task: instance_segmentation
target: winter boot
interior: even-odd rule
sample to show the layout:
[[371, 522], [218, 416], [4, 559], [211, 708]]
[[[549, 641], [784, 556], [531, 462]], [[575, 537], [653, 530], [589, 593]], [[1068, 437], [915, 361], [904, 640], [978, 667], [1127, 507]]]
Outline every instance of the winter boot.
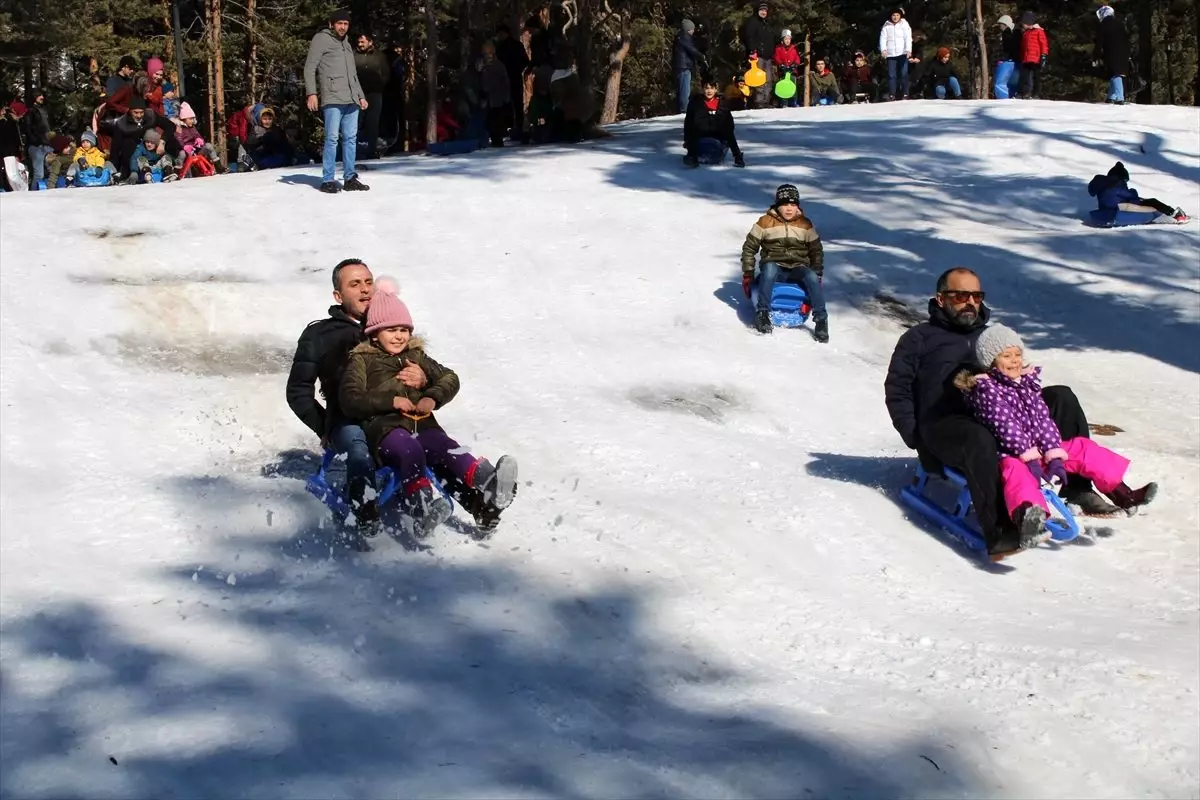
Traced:
[[1155, 499], [1158, 487], [1156, 483], [1149, 483], [1137, 490], [1133, 490], [1126, 484], [1122, 482], [1108, 494], [1113, 503], [1130, 514], [1135, 514], [1140, 507], [1147, 505]]
[[459, 493], [459, 499], [462, 506], [472, 517], [478, 530], [483, 534], [489, 534], [498, 527], [502, 511], [489, 504], [485, 500], [483, 492], [478, 489], [464, 486]]
[[1180, 207], [1176, 207], [1172, 216], [1175, 221], [1180, 223], [1184, 223], [1188, 222], [1190, 218], [1188, 216]]
[[756, 330], [761, 334], [767, 335], [772, 334], [774, 326], [770, 318], [769, 312], [765, 310], [759, 310], [756, 314], [754, 326]]
[[1052, 533], [1046, 528], [1047, 514], [1041, 506], [1025, 503], [1019, 507], [1014, 515], [1014, 522], [1017, 527], [1019, 548], [1023, 550], [1032, 548], [1049, 540]]
[[418, 539], [425, 539], [452, 515], [452, 506], [448, 500], [431, 486], [428, 480], [418, 481], [419, 487], [406, 497], [405, 509], [413, 522], [413, 536]]
[[501, 511], [511, 505], [515, 495], [517, 479], [517, 462], [513, 457], [505, 455], [499, 458], [494, 466], [485, 459], [478, 460], [468, 477], [468, 484], [481, 492], [483, 503]]
[[369, 191], [370, 187], [360, 181], [358, 175], [356, 174], [344, 181], [343, 188], [346, 191]]
[[381, 526], [379, 510], [375, 501], [371, 500], [352, 507], [352, 511], [355, 521], [355, 526], [358, 532], [365, 537], [372, 538], [378, 534]]
[[684, 156], [683, 161], [684, 166], [689, 168], [693, 168], [698, 167], [699, 163], [698, 158], [693, 155], [689, 154]]
[[336, 181], [329, 181], [321, 183], [319, 189], [322, 193], [335, 194], [341, 191], [341, 188]]
[[823, 318], [815, 321], [814, 339], [820, 343], [828, 343], [829, 339], [828, 324], [827, 318]]
[[1120, 508], [1109, 502], [1097, 492], [1090, 488], [1084, 491], [1072, 491], [1069, 485], [1062, 491], [1061, 496], [1064, 501], [1077, 506], [1085, 516], [1094, 517], [1111, 517], [1121, 512]]

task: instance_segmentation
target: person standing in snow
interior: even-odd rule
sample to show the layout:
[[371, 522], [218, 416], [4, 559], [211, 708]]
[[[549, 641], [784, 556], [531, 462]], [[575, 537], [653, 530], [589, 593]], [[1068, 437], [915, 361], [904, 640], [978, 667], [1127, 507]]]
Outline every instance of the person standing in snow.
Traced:
[[722, 157], [725, 147], [733, 153], [735, 167], [741, 168], [745, 166], [743, 154], [736, 140], [734, 118], [718, 94], [718, 88], [715, 78], [705, 77], [702, 84], [702, 93], [692, 97], [685, 113], [684, 130], [684, 143], [687, 153], [684, 158], [684, 164], [689, 167], [697, 167], [706, 140], [713, 141], [720, 145]]
[[692, 20], [684, 19], [673, 43], [672, 62], [677, 95], [677, 106], [680, 113], [686, 113], [691, 96], [691, 87], [694, 68], [699, 67], [703, 71], [707, 71], [707, 63], [705, 57], [695, 45], [694, 38], [696, 27]]
[[769, 6], [768, 2], [757, 2], [755, 13], [744, 22], [739, 32], [747, 60], [757, 57], [757, 66], [766, 73], [766, 81], [762, 86], [754, 88], [752, 95], [754, 108], [765, 108], [771, 105], [775, 79], [774, 66], [771, 60], [774, 48], [774, 34], [768, 22]]
[[975, 368], [984, 372], [962, 371], [955, 377], [955, 386], [963, 391], [975, 418], [991, 432], [998, 442], [1004, 503], [1010, 519], [1018, 531], [1018, 549], [1028, 549], [1051, 538], [1045, 524], [1050, 512], [1041, 490], [1042, 483], [1065, 485], [1071, 473], [1087, 478], [1119, 508], [1130, 513], [1154, 500], [1158, 486], [1152, 482], [1135, 491], [1123, 481], [1130, 461], [1085, 437], [1064, 438], [1052, 419], [1040, 383], [1041, 368], [1025, 364], [1023, 343], [1015, 331], [997, 323], [981, 331], [974, 345]]
[[[972, 366], [975, 342], [992, 317], [978, 275], [966, 267], [948, 269], [938, 278], [934, 297], [929, 302], [929, 320], [906, 331], [900, 338], [891, 357], [884, 388], [886, 406], [894, 427], [907, 447], [917, 451], [922, 464], [936, 473], [946, 466], [961, 472], [966, 478], [981, 531], [992, 556], [1020, 550], [1018, 533], [1002, 516], [998, 444], [992, 433], [972, 416], [961, 391], [954, 387], [953, 378], [964, 368], [976, 371]], [[1073, 391], [1062, 385], [1043, 388], [1042, 396], [1062, 437], [1089, 437], [1088, 421]], [[1103, 516], [1117, 513], [1121, 510], [1101, 497], [1086, 478], [1071, 475], [1061, 493], [1065, 501], [1078, 505], [1085, 514]]]
[[1049, 51], [1048, 37], [1037, 21], [1032, 11], [1025, 11], [1021, 18], [1022, 30], [1020, 60], [1020, 74], [1021, 78], [1020, 97], [1024, 99], [1036, 99], [1040, 86], [1040, 70], [1045, 66]]
[[996, 24], [1000, 31], [1000, 56], [995, 69], [993, 91], [996, 99], [1008, 99], [1015, 95], [1019, 80], [1017, 65], [1020, 59], [1021, 45], [1021, 34], [1016, 30], [1011, 16], [1006, 14], [999, 17]]
[[120, 58], [118, 71], [109, 77], [105, 86], [105, 97], [111, 97], [126, 86], [132, 86], [133, 78], [137, 70], [137, 61], [133, 56], [127, 55]]
[[[449, 500], [436, 490], [426, 475], [427, 466], [453, 475], [462, 485], [480, 492], [486, 504], [500, 510], [509, 507], [516, 493], [517, 463], [511, 456], [501, 456], [495, 464], [471, 454], [443, 430], [433, 413], [453, 400], [460, 388], [458, 374], [429, 357], [421, 339], [413, 336], [414, 324], [408, 308], [394, 293], [377, 287], [367, 310], [364, 332], [368, 339], [353, 348], [340, 384], [339, 405], [346, 416], [360, 421], [377, 462], [393, 469], [402, 491], [402, 509], [414, 522], [414, 534], [422, 539], [447, 520], [453, 510]], [[424, 388], [413, 388], [396, 378], [399, 371], [416, 367], [428, 379]]]
[[[791, 73], [793, 81], [797, 82], [801, 73], [801, 61], [797, 48], [792, 40], [792, 33], [790, 29], [784, 29], [781, 33], [781, 41], [775, 48], [773, 56], [773, 63], [777, 77], [786, 73]], [[798, 107], [800, 100], [799, 92], [786, 100], [779, 98], [778, 103], [779, 107]]]
[[1120, 105], [1125, 103], [1124, 79], [1128, 71], [1130, 60], [1128, 38], [1112, 7], [1106, 4], [1096, 11], [1099, 23], [1093, 55], [1093, 65], [1098, 68], [1102, 67], [1109, 82], [1106, 102]]
[[912, 56], [913, 43], [911, 27], [905, 18], [903, 8], [897, 8], [891, 12], [889, 19], [880, 30], [879, 50], [887, 65], [890, 99], [908, 99], [909, 89], [909, 60]]
[[[323, 167], [320, 191], [333, 194], [342, 191], [366, 191], [370, 188], [359, 180], [355, 166], [359, 113], [369, 106], [358, 79], [353, 50], [347, 38], [350, 22], [349, 11], [339, 10], [331, 14], [328, 28], [319, 31], [311, 41], [304, 69], [308, 109], [313, 112], [321, 111], [324, 126]], [[343, 184], [339, 185], [334, 179], [339, 135], [342, 147]]]
[[391, 73], [390, 66], [384, 53], [376, 49], [372, 36], [365, 31], [357, 36], [354, 58], [356, 72], [367, 104], [361, 118], [360, 143], [365, 145], [364, 159], [373, 159], [378, 157], [378, 142], [384, 92]]
[[743, 244], [741, 258], [743, 291], [749, 299], [755, 273], [755, 260], [758, 259], [759, 282], [755, 326], [759, 333], [770, 334], [773, 330], [769, 309], [774, 285], [779, 282], [798, 284], [804, 288], [811, 306], [815, 325], [814, 337], [817, 342], [825, 343], [829, 341], [827, 312], [822, 288], [823, 266], [823, 245], [812, 223], [803, 213], [799, 204], [799, 191], [794, 185], [784, 184], [777, 188], [773, 205], [755, 224]]

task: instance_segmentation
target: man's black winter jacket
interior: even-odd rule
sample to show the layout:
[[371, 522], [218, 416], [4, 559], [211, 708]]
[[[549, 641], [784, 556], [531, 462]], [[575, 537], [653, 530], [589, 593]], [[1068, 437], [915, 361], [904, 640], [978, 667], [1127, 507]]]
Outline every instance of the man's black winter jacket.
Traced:
[[[286, 397], [289, 406], [300, 420], [320, 437], [324, 437], [335, 423], [345, 421], [337, 404], [341, 380], [349, 359], [350, 351], [365, 338], [361, 323], [350, 316], [339, 306], [330, 306], [329, 317], [309, 324], [300, 336], [286, 387]], [[318, 402], [315, 395], [318, 380], [325, 407]]]

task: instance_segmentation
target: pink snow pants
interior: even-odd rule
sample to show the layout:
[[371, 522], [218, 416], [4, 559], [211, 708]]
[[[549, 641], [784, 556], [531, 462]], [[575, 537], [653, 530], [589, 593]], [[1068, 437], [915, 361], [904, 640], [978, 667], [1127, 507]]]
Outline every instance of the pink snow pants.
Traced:
[[[1109, 493], [1122, 481], [1130, 464], [1129, 460], [1085, 437], [1078, 437], [1064, 441], [1062, 447], [1069, 455], [1064, 464], [1066, 471], [1090, 479], [1101, 493]], [[1049, 510], [1037, 480], [1021, 460], [1011, 456], [1003, 456], [1000, 463], [1005, 503], [1011, 519], [1021, 505], [1028, 502]]]

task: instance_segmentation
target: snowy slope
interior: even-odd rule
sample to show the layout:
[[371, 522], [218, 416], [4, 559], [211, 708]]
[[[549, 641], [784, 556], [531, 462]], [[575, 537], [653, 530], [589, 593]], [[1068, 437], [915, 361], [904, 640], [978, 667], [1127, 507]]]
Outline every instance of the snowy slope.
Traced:
[[[371, 193], [330, 197], [315, 192], [318, 170], [279, 171], [150, 187], [0, 197], [0, 795], [7, 797], [689, 796], [694, 797], [1198, 797], [1200, 789], [1200, 225], [1097, 231], [1082, 226], [1088, 178], [1123, 159], [1140, 190], [1200, 214], [1200, 122], [1193, 109], [914, 102], [882, 106], [749, 113], [738, 118], [748, 169], [680, 170], [679, 118], [618, 126], [615, 139], [583, 146], [390, 161], [370, 172]], [[1092, 420], [1124, 430], [1104, 441], [1134, 459], [1133, 480], [1160, 480], [1161, 501], [1093, 546], [1036, 551], [991, 571], [903, 512], [895, 497], [913, 465], [882, 408], [882, 375], [902, 325], [873, 298], [881, 291], [921, 311], [939, 271], [960, 263], [979, 270], [997, 316], [1024, 333], [1049, 381], [1072, 385]], [[496, 536], [482, 544], [450, 526], [419, 553], [384, 539], [366, 556], [332, 549], [321, 506], [302, 490], [316, 444], [285, 406], [282, 385], [297, 334], [329, 304], [329, 268], [351, 254], [396, 277], [434, 356], [457, 370], [465, 387], [441, 421], [479, 455], [516, 454], [526, 483]], [[832, 344], [817, 346], [805, 332], [748, 333], [737, 278], [742, 237], [781, 181], [795, 181], [826, 243]]]

